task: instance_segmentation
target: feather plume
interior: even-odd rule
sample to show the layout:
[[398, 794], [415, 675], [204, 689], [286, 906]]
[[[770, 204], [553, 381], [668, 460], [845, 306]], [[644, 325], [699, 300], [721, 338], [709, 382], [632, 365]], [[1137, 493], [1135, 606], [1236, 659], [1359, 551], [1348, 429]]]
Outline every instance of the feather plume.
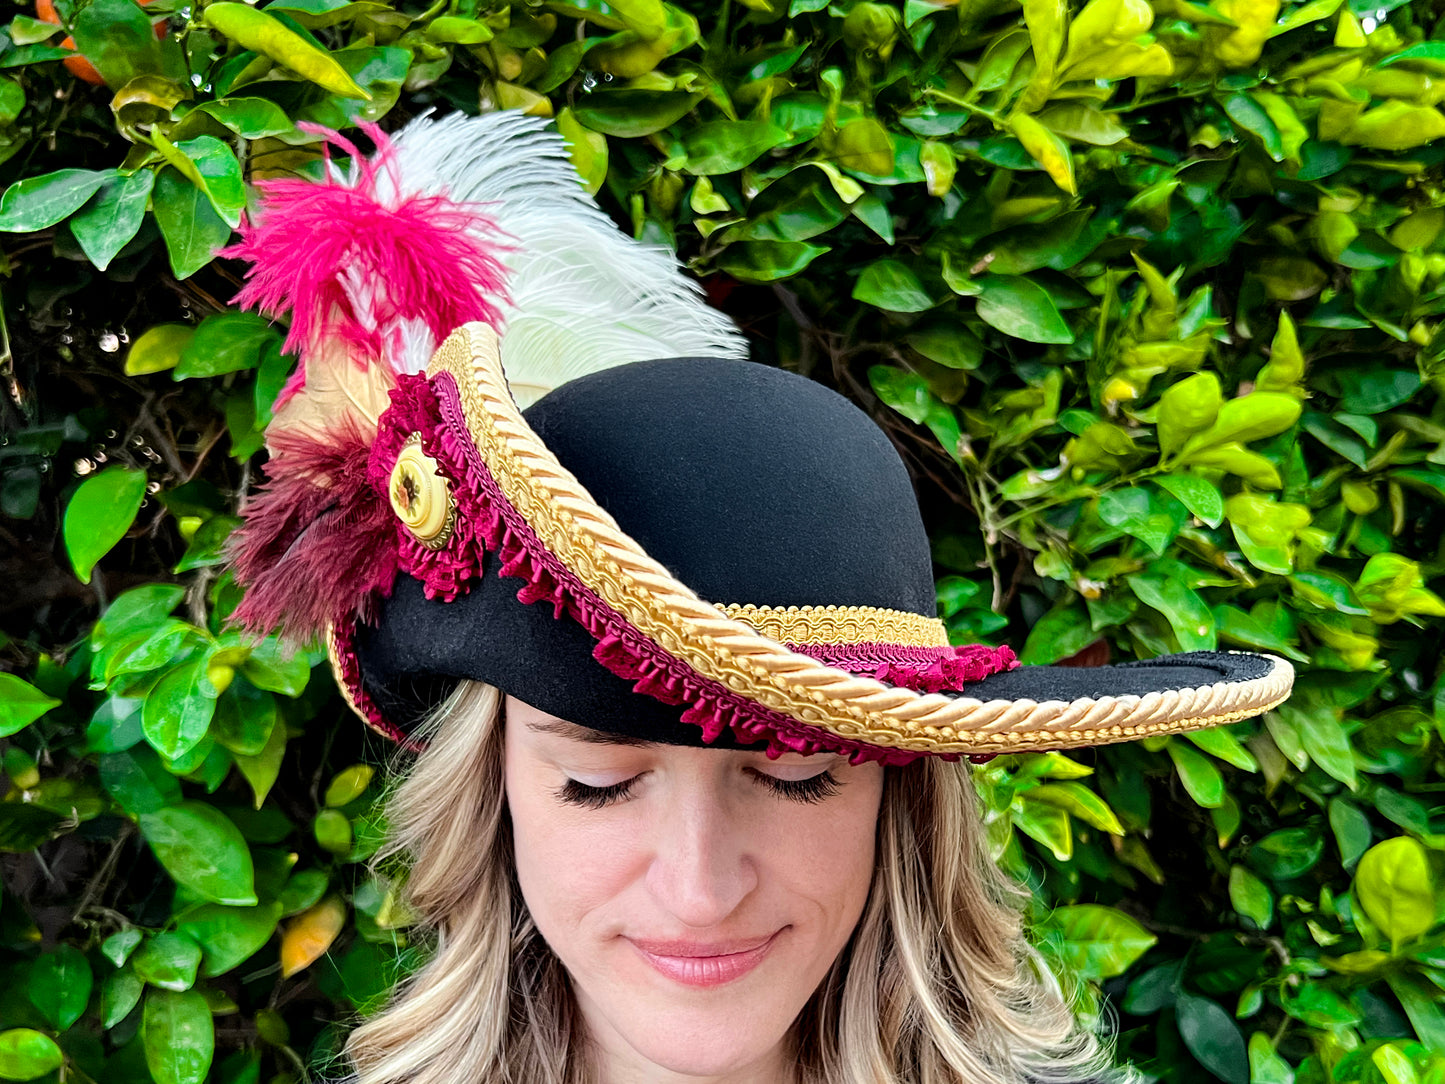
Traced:
[[272, 458], [265, 469], [269, 480], [244, 507], [244, 525], [233, 536], [229, 552], [235, 576], [248, 589], [230, 621], [257, 634], [279, 629], [288, 641], [302, 645], [324, 632], [329, 624], [373, 618], [376, 601], [390, 591], [398, 566], [395, 521], [387, 502], [378, 491], [369, 469], [372, 438], [356, 419], [346, 419], [324, 434], [287, 432], [271, 435]]
[[682, 274], [677, 258], [666, 248], [641, 244], [621, 232], [584, 191], [573, 168], [563, 138], [546, 128], [546, 121], [509, 110], [473, 118], [456, 114], [440, 120], [422, 117], [395, 136], [395, 161], [400, 184], [407, 191], [445, 192], [454, 200], [483, 205], [512, 240], [512, 247], [499, 255], [507, 269], [508, 297], [500, 302], [502, 361], [514, 396], [523, 407], [558, 385], [583, 374], [627, 362], [679, 356], [746, 358], [747, 343], [728, 318], [706, 305], [697, 286]]
[[311, 353], [335, 341], [347, 345], [360, 369], [382, 362], [393, 371], [405, 371], [397, 356], [421, 326], [435, 342], [462, 324], [479, 320], [497, 326], [505, 276], [499, 256], [506, 244], [483, 208], [457, 203], [440, 192], [421, 192], [401, 185], [393, 145], [375, 124], [362, 124], [378, 151], [369, 159], [341, 135], [315, 126], [302, 125], [351, 156], [350, 177], [341, 177], [327, 156], [327, 176], [323, 182], [287, 178], [259, 182], [260, 210], [241, 225], [241, 241], [220, 254], [252, 263], [246, 284], [234, 300], [243, 307], [292, 317], [284, 348], [301, 356], [303, 362], [277, 402], [284, 404], [304, 386]]

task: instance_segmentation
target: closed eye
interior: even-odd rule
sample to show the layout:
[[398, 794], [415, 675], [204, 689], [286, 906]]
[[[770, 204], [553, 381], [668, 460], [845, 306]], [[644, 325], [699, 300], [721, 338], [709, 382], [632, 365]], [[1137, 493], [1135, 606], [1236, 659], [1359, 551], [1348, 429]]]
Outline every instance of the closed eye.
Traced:
[[809, 804], [817, 803], [838, 793], [840, 788], [836, 779], [830, 771], [824, 771], [814, 776], [798, 780], [781, 779], [752, 769], [753, 779], [779, 796], [794, 801]]
[[[746, 769], [754, 781], [778, 797], [806, 804], [820, 802], [839, 793], [840, 785], [830, 770], [807, 778], [796, 780], [782, 779], [754, 769]], [[591, 786], [570, 778], [554, 793], [560, 802], [590, 809], [600, 809], [629, 799], [634, 786], [643, 775], [639, 775], [607, 786]]]

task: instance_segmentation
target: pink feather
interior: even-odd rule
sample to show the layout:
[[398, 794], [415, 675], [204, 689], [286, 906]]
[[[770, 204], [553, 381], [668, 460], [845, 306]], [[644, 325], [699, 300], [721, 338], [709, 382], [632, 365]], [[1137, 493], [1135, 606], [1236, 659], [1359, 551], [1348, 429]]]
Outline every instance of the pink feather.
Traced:
[[[397, 368], [388, 351], [404, 323], [421, 320], [437, 342], [466, 322], [483, 321], [497, 327], [501, 316], [493, 299], [505, 299], [504, 234], [478, 204], [457, 203], [442, 195], [403, 194], [392, 142], [375, 124], [361, 125], [378, 149], [370, 160], [340, 134], [314, 125], [300, 125], [350, 155], [356, 172], [354, 185], [336, 178], [327, 149], [327, 180], [279, 179], [259, 181], [260, 209], [240, 226], [241, 241], [220, 253], [253, 264], [236, 304], [292, 319], [284, 349], [302, 355], [302, 365], [279, 399], [278, 407], [304, 386], [305, 355], [324, 337], [336, 337], [357, 348], [353, 354], [360, 366], [379, 359]], [[382, 194], [383, 177], [393, 194]]]

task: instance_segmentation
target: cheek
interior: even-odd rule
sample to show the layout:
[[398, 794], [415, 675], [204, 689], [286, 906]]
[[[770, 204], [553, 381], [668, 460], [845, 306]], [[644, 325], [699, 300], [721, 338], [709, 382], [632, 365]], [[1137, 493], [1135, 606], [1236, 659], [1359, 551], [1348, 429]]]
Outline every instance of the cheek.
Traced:
[[556, 772], [509, 762], [506, 771], [506, 790], [512, 826], [515, 865], [523, 899], [539, 929], [560, 955], [565, 955], [565, 940], [626, 888], [635, 877], [636, 854], [625, 825], [559, 804], [552, 791], [558, 784], [552, 777]]
[[875, 864], [875, 836], [881, 792], [881, 768], [875, 773], [861, 774], [836, 798], [816, 805], [781, 810], [768, 865], [773, 876], [795, 897], [807, 901], [819, 912], [825, 927], [844, 942], [862, 910], [870, 887]]

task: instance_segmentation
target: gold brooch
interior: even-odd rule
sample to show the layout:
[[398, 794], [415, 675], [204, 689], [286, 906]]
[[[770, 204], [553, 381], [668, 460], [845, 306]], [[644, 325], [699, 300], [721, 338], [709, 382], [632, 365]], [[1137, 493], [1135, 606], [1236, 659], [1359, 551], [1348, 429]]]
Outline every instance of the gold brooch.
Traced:
[[397, 516], [420, 543], [430, 549], [441, 549], [450, 538], [454, 527], [456, 506], [446, 479], [441, 475], [437, 463], [421, 449], [421, 433], [415, 432], [408, 437], [391, 472], [389, 488], [390, 503]]

